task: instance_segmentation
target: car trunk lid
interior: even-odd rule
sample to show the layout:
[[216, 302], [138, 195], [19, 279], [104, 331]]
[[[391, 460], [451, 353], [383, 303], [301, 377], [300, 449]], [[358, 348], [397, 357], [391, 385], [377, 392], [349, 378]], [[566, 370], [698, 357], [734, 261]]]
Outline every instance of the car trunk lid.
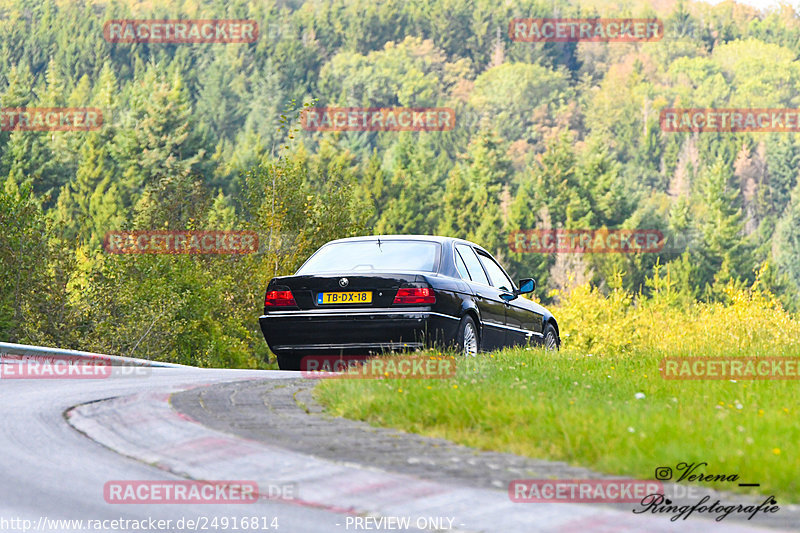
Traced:
[[[267, 291], [280, 290], [290, 290], [299, 309], [344, 308], [386, 308], [391, 306], [399, 288], [413, 284], [425, 283], [425, 278], [419, 273], [358, 273], [356, 274], [339, 274], [287, 276], [273, 279], [269, 284]], [[369, 302], [363, 301], [365, 293], [369, 295]], [[324, 296], [327, 294], [335, 296]]]

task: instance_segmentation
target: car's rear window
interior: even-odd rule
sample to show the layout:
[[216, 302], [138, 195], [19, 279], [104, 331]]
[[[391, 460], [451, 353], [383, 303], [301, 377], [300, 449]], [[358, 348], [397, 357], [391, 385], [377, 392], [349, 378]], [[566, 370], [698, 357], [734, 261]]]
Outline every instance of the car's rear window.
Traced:
[[297, 275], [306, 275], [320, 273], [335, 273], [385, 271], [413, 271], [436, 272], [440, 250], [440, 243], [425, 241], [375, 240], [344, 242], [325, 245], [319, 250], [297, 271]]

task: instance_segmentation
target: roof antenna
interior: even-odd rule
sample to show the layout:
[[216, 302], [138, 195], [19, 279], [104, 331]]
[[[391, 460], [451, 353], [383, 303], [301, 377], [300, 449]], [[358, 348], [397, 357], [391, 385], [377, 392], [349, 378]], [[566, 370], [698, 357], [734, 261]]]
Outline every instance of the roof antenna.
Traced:
[[377, 240], [377, 244], [379, 248], [379, 250], [381, 249], [381, 245], [380, 236], [378, 236]]

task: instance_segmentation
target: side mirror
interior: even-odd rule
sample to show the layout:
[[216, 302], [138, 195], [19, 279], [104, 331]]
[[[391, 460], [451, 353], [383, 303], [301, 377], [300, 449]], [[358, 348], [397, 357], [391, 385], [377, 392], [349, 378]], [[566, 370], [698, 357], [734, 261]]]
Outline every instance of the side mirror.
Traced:
[[506, 303], [511, 301], [517, 298], [518, 296], [514, 290], [515, 293], [509, 293], [505, 292], [500, 294], [500, 298], [504, 300]]
[[521, 294], [532, 293], [535, 289], [536, 284], [534, 278], [526, 278], [519, 281], [519, 288], [514, 290], [513, 292], [506, 292], [500, 294], [500, 298], [504, 300], [506, 303], [511, 301], [517, 298]]
[[524, 294], [531, 293], [535, 290], [536, 284], [535, 279], [531, 278], [528, 278], [519, 280], [519, 288], [516, 292], [519, 294]]

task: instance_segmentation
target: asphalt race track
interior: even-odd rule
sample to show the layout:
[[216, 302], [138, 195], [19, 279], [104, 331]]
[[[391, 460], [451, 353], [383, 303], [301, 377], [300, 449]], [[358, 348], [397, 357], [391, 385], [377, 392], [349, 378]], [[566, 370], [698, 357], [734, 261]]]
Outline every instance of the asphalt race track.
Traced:
[[[0, 478], [0, 517], [7, 519], [29, 519], [37, 526], [40, 519], [169, 519], [176, 521], [181, 518], [279, 516], [280, 531], [316, 532], [324, 530], [341, 517], [328, 511], [306, 508], [270, 501], [249, 505], [173, 505], [169, 504], [111, 505], [104, 501], [103, 489], [106, 482], [112, 480], [175, 480], [184, 478], [118, 454], [87, 438], [66, 422], [64, 413], [72, 406], [118, 396], [150, 392], [163, 394], [203, 384], [257, 377], [267, 379], [280, 376], [279, 372], [256, 372], [228, 370], [162, 369], [154, 367], [148, 377], [87, 380], [0, 380], [0, 416], [2, 420]], [[13, 525], [5, 524], [4, 530], [14, 531]]]
[[[358, 424], [347, 421], [329, 421], [310, 414], [308, 423], [287, 414], [269, 403], [249, 402], [249, 411], [226, 405], [225, 400], [254, 389], [254, 380], [284, 380], [279, 387], [267, 382], [268, 390], [297, 386], [298, 373], [271, 371], [207, 370], [187, 368], [147, 368], [134, 376], [103, 379], [0, 379], [0, 450], [0, 531], [100, 531], [244, 531], [253, 529], [233, 528], [234, 520], [257, 520], [259, 530], [272, 531], [275, 518], [280, 532], [417, 531], [417, 525], [428, 531], [576, 531], [779, 531], [756, 523], [727, 521], [720, 524], [704, 519], [671, 522], [665, 517], [634, 515], [631, 511], [587, 504], [565, 503], [520, 504], [511, 502], [506, 489], [462, 479], [457, 475], [426, 475], [424, 469], [402, 469], [364, 454], [362, 460], [337, 453], [333, 442], [328, 454], [319, 435], [290, 433], [305, 424], [324, 432], [324, 424]], [[121, 481], [256, 480], [261, 496], [256, 503], [220, 504], [108, 503], [103, 493], [107, 483]], [[118, 520], [162, 521], [163, 528], [133, 529], [122, 523], [105, 522], [103, 529], [88, 528], [89, 521]], [[204, 406], [201, 391], [223, 391], [214, 405]], [[52, 520], [83, 520], [84, 524], [54, 524]], [[425, 444], [420, 437], [409, 436], [418, 446]], [[357, 452], [358, 441], [350, 441], [347, 446]], [[388, 435], [376, 432], [375, 439], [386, 439]]]

